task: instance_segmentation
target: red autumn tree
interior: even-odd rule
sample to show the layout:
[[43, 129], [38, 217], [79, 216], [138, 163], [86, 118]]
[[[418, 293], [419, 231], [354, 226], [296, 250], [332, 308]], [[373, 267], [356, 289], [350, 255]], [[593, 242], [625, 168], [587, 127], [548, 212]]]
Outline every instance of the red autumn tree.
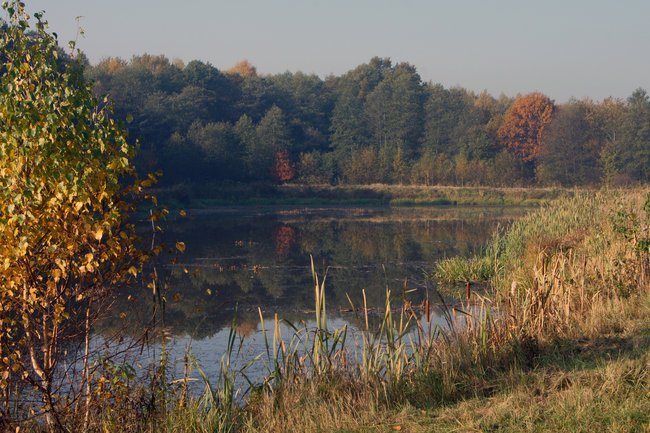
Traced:
[[503, 122], [497, 133], [500, 142], [508, 149], [526, 162], [534, 161], [540, 154], [542, 136], [545, 126], [549, 124], [555, 110], [554, 102], [542, 93], [535, 92], [516, 99], [504, 116]]
[[277, 182], [282, 183], [289, 181], [293, 179], [295, 175], [295, 170], [293, 165], [289, 158], [289, 153], [285, 150], [276, 151], [272, 175]]

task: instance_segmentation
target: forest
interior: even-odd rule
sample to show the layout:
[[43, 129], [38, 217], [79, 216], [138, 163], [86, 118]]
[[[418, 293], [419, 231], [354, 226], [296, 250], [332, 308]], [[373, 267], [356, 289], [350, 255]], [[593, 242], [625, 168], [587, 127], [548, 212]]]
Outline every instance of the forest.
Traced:
[[166, 56], [143, 54], [128, 61], [109, 57], [92, 66], [84, 59], [86, 77], [93, 82], [96, 95], [107, 95], [113, 101], [116, 119], [128, 120], [129, 140], [140, 148], [135, 164], [142, 173], [163, 170], [161, 186], [236, 183], [278, 184], [288, 182], [308, 184], [385, 184], [525, 186], [537, 185], [578, 186], [641, 184], [650, 180], [650, 97], [640, 87], [625, 100], [610, 98], [597, 102], [584, 98], [559, 104], [539, 92], [511, 97], [493, 95], [423, 81], [414, 65], [376, 57], [340, 76], [320, 77], [299, 72], [263, 76], [245, 59], [224, 72], [203, 61], [170, 61]]

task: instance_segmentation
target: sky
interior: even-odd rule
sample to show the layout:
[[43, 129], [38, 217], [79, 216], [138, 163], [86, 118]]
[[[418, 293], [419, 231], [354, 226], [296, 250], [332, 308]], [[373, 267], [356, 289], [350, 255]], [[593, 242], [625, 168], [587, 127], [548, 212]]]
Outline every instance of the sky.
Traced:
[[117, 56], [127, 60], [138, 54], [165, 54], [169, 59], [200, 60], [226, 70], [240, 60], [247, 59], [263, 74], [300, 71], [325, 77], [330, 74], [339, 75], [377, 56], [414, 64], [424, 81], [462, 87], [479, 92], [485, 90], [496, 96], [502, 93], [510, 96], [539, 90], [558, 102], [566, 102], [570, 97], [600, 100], [607, 97], [627, 98], [638, 86], [650, 91], [650, 0], [536, 0], [258, 0], [26, 0], [29, 12], [44, 10], [52, 32], [57, 32], [61, 43], [77, 38], [77, 16], [85, 34], [78, 38], [78, 46], [94, 64], [103, 58]]

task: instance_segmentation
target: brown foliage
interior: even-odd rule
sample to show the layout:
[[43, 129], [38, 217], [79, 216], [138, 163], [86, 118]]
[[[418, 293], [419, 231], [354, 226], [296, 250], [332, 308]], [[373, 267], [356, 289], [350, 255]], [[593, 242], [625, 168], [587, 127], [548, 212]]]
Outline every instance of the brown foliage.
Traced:
[[525, 161], [533, 161], [540, 155], [541, 140], [544, 128], [551, 121], [555, 108], [553, 101], [541, 93], [535, 92], [516, 99], [505, 115], [502, 124], [497, 133], [500, 142], [509, 150]]
[[97, 68], [104, 71], [109, 74], [114, 75], [119, 71], [127, 66], [127, 62], [120, 58], [116, 57], [110, 57], [102, 60], [98, 63]]
[[257, 72], [256, 67], [251, 64], [248, 60], [244, 59], [236, 63], [234, 66], [227, 70], [227, 74], [239, 75], [243, 77], [257, 77]]

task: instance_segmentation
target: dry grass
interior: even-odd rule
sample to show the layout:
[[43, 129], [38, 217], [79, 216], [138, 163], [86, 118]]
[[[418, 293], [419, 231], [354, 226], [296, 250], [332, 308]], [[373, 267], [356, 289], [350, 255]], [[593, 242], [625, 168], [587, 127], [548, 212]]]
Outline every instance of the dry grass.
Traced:
[[429, 426], [427, 431], [463, 431], [478, 432], [489, 431], [508, 432], [512, 431], [533, 432], [553, 431], [560, 432], [645, 432], [650, 425], [650, 369], [650, 336], [647, 327], [650, 303], [646, 297], [644, 308], [631, 308], [633, 316], [619, 317], [618, 325], [627, 329], [614, 334], [607, 334], [591, 339], [567, 340], [549, 352], [541, 352], [537, 366], [529, 371], [514, 370], [507, 374], [502, 375], [498, 392], [489, 397], [476, 396], [446, 408], [436, 410], [430, 422], [417, 421], [416, 424], [425, 424]]

